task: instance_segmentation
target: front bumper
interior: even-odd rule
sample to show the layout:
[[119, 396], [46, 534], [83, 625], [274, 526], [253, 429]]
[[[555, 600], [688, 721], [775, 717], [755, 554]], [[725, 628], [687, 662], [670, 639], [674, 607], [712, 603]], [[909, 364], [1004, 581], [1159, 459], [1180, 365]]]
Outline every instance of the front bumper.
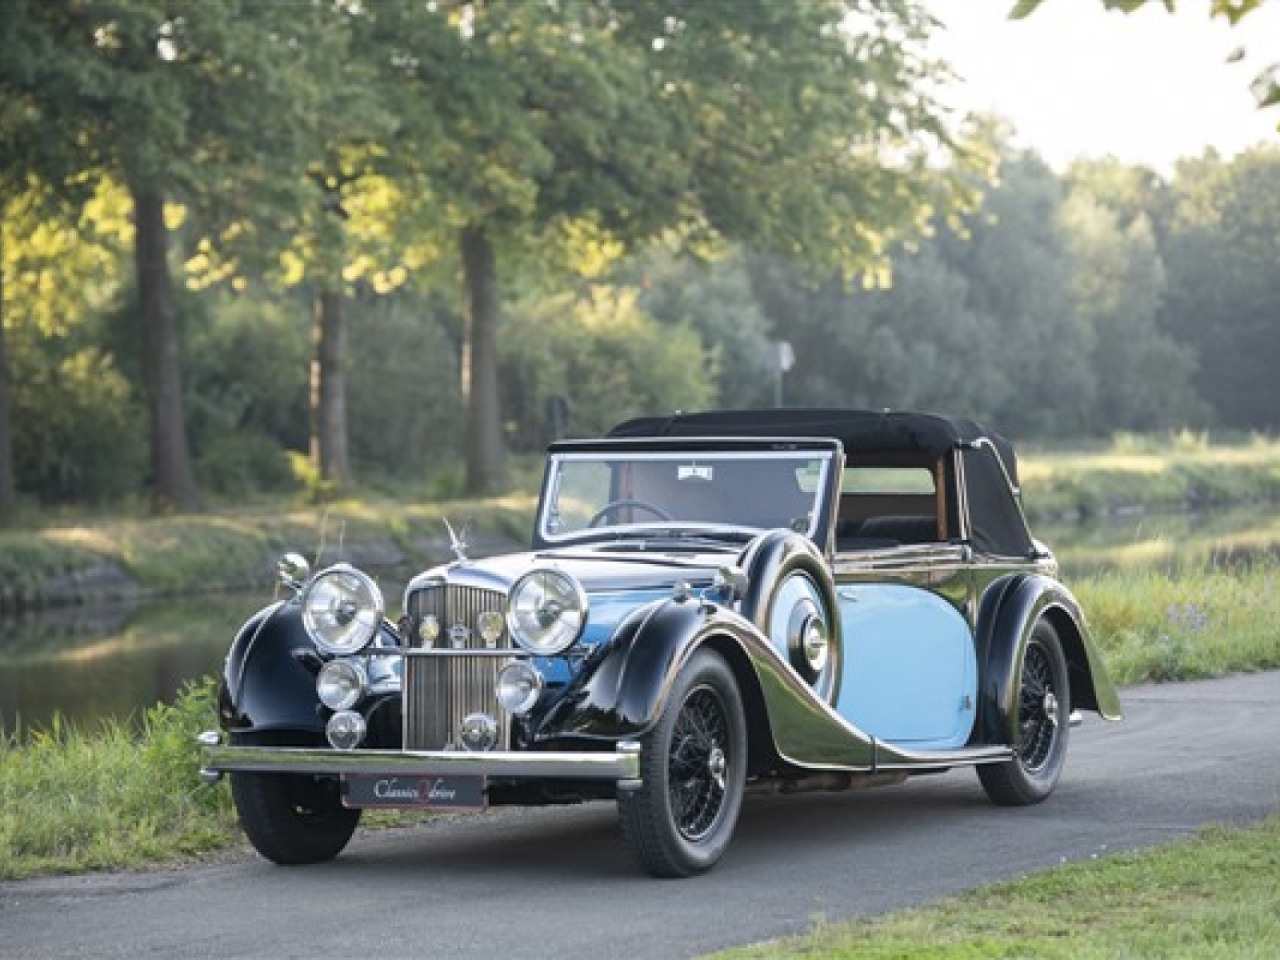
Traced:
[[616, 781], [619, 789], [632, 789], [640, 783], [640, 743], [625, 741], [617, 743], [615, 752], [499, 752], [358, 750], [342, 751], [326, 748], [298, 748], [224, 744], [220, 732], [207, 732], [201, 735], [201, 778], [212, 782], [228, 772], [391, 775], [434, 776], [475, 775], [499, 779], [560, 779]]

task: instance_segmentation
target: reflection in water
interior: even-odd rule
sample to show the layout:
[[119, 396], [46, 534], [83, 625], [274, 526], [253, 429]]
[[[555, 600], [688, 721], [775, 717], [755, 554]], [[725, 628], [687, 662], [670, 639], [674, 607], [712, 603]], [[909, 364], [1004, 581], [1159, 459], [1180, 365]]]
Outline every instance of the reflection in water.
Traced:
[[0, 728], [4, 733], [48, 729], [55, 715], [82, 728], [90, 728], [105, 719], [138, 722], [147, 707], [159, 701], [171, 701], [187, 682], [218, 672], [236, 628], [267, 599], [259, 592], [255, 595], [227, 595], [89, 610], [65, 611], [0, 623]]

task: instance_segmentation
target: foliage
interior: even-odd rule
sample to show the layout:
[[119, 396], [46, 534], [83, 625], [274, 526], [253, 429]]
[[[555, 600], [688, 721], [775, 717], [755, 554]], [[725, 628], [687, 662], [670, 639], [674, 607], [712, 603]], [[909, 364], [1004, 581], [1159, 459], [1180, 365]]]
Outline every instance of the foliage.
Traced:
[[412, 285], [393, 296], [378, 296], [363, 288], [350, 303], [350, 320], [359, 333], [358, 345], [348, 359], [350, 443], [354, 460], [365, 465], [363, 473], [368, 483], [383, 478], [400, 482], [421, 481], [460, 459], [463, 412], [458, 394], [458, 348], [449, 330], [457, 328], [457, 320], [437, 296], [425, 295]]
[[1280, 564], [1269, 560], [1242, 568], [1135, 573], [1131, 572], [1101, 574], [1074, 584], [1075, 592], [1086, 610], [1113, 677], [1119, 683], [1162, 682], [1219, 676], [1234, 671], [1280, 668], [1280, 642], [1273, 625], [1280, 614]]
[[547, 404], [554, 395], [567, 398], [571, 411], [571, 435], [600, 436], [615, 424], [639, 411], [705, 408], [713, 402], [718, 374], [716, 360], [704, 350], [698, 336], [689, 327], [660, 325], [638, 310], [634, 293], [593, 286], [580, 297], [567, 294], [512, 305], [503, 328], [504, 353], [499, 357], [505, 408], [515, 412], [511, 427], [512, 448], [527, 451], [542, 449], [550, 438], [546, 414]]
[[17, 374], [13, 389], [14, 431], [16, 472], [25, 488], [37, 490], [48, 503], [89, 503], [124, 499], [141, 486], [146, 464], [142, 410], [130, 385], [114, 367], [111, 357], [93, 348], [74, 350], [14, 349], [14, 369]]
[[174, 705], [157, 705], [147, 712], [140, 736], [126, 724], [113, 723], [93, 732], [61, 725], [21, 743], [14, 739], [0, 740], [0, 879], [16, 879], [39, 873], [127, 867], [141, 863], [185, 858], [226, 846], [235, 823], [226, 787], [209, 787], [199, 783], [195, 737], [200, 731], [217, 726], [212, 679], [187, 689]]

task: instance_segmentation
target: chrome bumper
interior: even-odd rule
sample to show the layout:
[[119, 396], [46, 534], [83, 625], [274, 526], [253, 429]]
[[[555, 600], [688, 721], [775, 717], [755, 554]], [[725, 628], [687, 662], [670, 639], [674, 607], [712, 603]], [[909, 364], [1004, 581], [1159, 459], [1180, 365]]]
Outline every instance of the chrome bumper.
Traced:
[[633, 788], [640, 783], [640, 743], [618, 742], [616, 752], [499, 752], [358, 750], [342, 751], [326, 748], [266, 747], [224, 744], [220, 732], [206, 732], [199, 737], [201, 748], [201, 778], [213, 782], [228, 772], [243, 772], [441, 776], [474, 775], [497, 778], [607, 780], [617, 781], [619, 789]]

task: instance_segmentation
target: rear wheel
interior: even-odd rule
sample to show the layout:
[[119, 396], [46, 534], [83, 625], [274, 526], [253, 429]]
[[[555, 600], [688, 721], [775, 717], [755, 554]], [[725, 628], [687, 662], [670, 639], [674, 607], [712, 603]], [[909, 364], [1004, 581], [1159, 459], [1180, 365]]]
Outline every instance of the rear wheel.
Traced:
[[714, 866], [727, 848], [738, 819], [745, 788], [747, 749], [746, 723], [736, 681], [727, 663], [714, 651], [697, 651], [679, 674], [655, 728], [644, 739], [641, 760], [642, 786], [617, 798], [624, 841], [639, 864], [656, 877], [684, 877], [702, 873]]
[[309, 864], [333, 859], [345, 848], [359, 822], [361, 810], [342, 807], [338, 778], [288, 774], [232, 773], [231, 778], [232, 793], [242, 827], [252, 844], [263, 857], [281, 865]]
[[1071, 699], [1066, 661], [1056, 630], [1051, 623], [1042, 619], [1034, 627], [1021, 668], [1014, 758], [1003, 763], [978, 767], [980, 780], [990, 799], [1000, 805], [1027, 805], [1037, 803], [1047, 798], [1057, 784], [1066, 757]]

